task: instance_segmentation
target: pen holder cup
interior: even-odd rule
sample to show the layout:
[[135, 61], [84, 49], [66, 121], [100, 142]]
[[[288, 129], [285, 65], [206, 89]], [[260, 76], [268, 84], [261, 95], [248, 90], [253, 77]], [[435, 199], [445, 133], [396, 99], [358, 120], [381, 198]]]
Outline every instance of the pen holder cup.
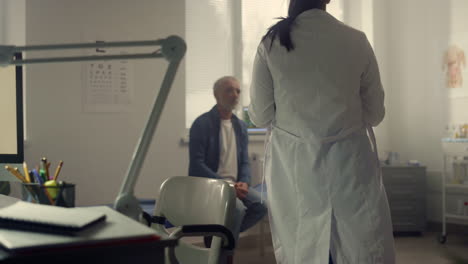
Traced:
[[45, 186], [35, 183], [23, 183], [22, 187], [22, 199], [25, 201], [42, 204], [52, 205], [64, 207], [75, 207], [75, 184], [61, 182], [56, 186]]

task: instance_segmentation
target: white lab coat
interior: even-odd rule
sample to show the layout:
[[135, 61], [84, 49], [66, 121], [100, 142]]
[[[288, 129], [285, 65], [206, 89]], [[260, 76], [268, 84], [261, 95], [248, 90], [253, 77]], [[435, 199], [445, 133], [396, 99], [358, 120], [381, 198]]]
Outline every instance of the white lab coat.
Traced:
[[272, 234], [277, 262], [290, 264], [301, 263], [327, 264], [330, 251], [335, 264], [362, 264], [395, 263], [395, 258], [391, 222], [387, 198], [382, 184], [380, 168], [366, 131], [367, 127], [379, 125], [385, 115], [384, 94], [374, 53], [364, 33], [346, 26], [324, 11], [313, 8], [298, 16], [291, 35], [295, 49], [289, 53], [276, 39], [270, 51], [270, 40], [260, 43], [254, 64], [249, 111], [251, 119], [258, 126], [273, 126], [265, 156], [265, 170]]

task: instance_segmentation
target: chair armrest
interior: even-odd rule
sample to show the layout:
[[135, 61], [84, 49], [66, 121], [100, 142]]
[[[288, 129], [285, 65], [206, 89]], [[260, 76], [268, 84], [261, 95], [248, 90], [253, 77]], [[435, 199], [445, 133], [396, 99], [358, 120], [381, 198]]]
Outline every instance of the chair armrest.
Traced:
[[152, 216], [148, 213], [143, 211], [142, 213], [142, 217], [146, 222], [147, 226], [151, 226], [154, 223], [161, 225], [164, 225], [166, 221], [166, 219], [165, 217], [157, 216]]
[[[187, 225], [175, 228], [175, 229], [169, 236], [169, 238], [174, 238], [178, 240], [183, 237], [208, 236], [217, 236], [222, 238], [223, 243], [222, 248], [228, 250], [233, 250], [235, 246], [235, 241], [232, 232], [224, 226], [220, 225], [213, 224], [211, 225]], [[175, 248], [168, 248], [168, 254], [169, 260], [171, 264], [179, 264], [175, 254]]]
[[217, 236], [222, 238], [223, 242], [222, 248], [228, 250], [233, 250], [235, 246], [235, 242], [234, 237], [231, 231], [223, 225], [212, 224], [210, 225], [187, 225], [179, 227], [171, 233], [170, 237], [173, 238], [189, 237], [200, 236]]

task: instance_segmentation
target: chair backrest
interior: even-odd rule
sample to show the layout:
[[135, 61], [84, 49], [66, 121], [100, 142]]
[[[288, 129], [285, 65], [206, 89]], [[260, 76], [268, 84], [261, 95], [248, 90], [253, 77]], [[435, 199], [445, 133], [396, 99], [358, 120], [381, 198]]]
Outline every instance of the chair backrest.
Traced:
[[166, 180], [161, 186], [159, 198], [156, 203], [155, 214], [166, 217], [170, 223], [176, 226], [199, 224], [218, 224], [227, 226], [229, 229], [232, 225], [233, 213], [233, 208], [235, 208], [235, 196], [234, 189], [226, 181], [198, 177], [176, 176]]
[[[235, 189], [228, 182], [221, 180], [198, 177], [182, 176], [170, 177], [161, 185], [159, 198], [157, 200], [154, 215], [163, 216], [174, 226], [209, 224], [215, 224], [222, 225], [233, 231], [234, 216], [236, 201]], [[176, 249], [176, 255], [180, 263], [219, 263], [221, 256], [221, 238], [214, 237], [213, 241], [210, 249], [188, 245], [179, 240], [179, 245]]]

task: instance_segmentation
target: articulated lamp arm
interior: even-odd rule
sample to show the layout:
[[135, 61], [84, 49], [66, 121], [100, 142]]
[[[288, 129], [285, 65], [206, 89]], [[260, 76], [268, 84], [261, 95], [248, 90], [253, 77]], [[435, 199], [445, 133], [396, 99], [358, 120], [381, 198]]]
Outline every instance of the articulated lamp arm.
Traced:
[[138, 221], [142, 221], [142, 209], [133, 193], [136, 182], [141, 168], [145, 159], [146, 154], [151, 142], [162, 112], [178, 67], [186, 51], [186, 46], [182, 39], [167, 39], [167, 43], [162, 48], [162, 52], [166, 58], [170, 61], [166, 74], [163, 80], [148, 121], [141, 137], [139, 140], [126, 175], [121, 187], [120, 192], [114, 204], [114, 208], [120, 212]]
[[[158, 94], [143, 132], [138, 142], [126, 175], [123, 181], [118, 195], [114, 204], [114, 208], [120, 212], [138, 221], [142, 220], [142, 210], [137, 199], [134, 195], [134, 188], [151, 142], [155, 132], [162, 112], [176, 74], [179, 65], [185, 54], [186, 46], [184, 40], [177, 36], [171, 36], [165, 39], [141, 41], [113, 42], [86, 43], [48, 45], [20, 46], [0, 46], [0, 66], [13, 65], [20, 65], [42, 63], [107, 60], [118, 60], [164, 58], [170, 62], [163, 80]], [[152, 53], [86, 56], [64, 57], [37, 58], [31, 59], [15, 59], [14, 54], [18, 52], [31, 51], [94, 48], [138, 47], [136, 46], [162, 46], [159, 50]]]

